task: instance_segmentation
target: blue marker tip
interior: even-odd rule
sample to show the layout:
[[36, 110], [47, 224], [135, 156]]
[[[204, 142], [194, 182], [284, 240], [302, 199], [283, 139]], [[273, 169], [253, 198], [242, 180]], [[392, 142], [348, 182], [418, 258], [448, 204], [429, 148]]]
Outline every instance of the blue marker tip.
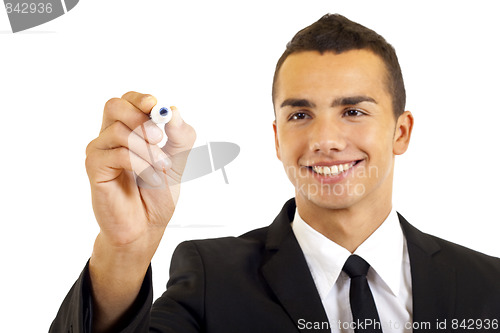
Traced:
[[168, 123], [171, 119], [172, 117], [172, 113], [171, 109], [163, 106], [158, 106], [158, 103], [152, 110], [150, 114], [150, 119], [157, 124], [164, 124]]

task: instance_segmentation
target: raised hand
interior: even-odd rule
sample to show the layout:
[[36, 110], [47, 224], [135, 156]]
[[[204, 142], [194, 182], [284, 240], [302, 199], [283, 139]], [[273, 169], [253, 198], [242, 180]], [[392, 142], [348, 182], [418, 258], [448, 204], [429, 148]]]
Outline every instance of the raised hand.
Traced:
[[195, 140], [195, 132], [192, 127], [184, 122], [176, 108], [172, 107], [173, 116], [171, 121], [165, 125], [165, 131], [168, 137], [167, 143], [161, 148], [156, 145], [162, 140], [162, 131], [149, 119], [149, 113], [156, 103], [156, 99], [150, 95], [128, 92], [120, 98], [110, 99], [105, 105], [102, 126], [99, 136], [88, 145], [87, 150], [86, 166], [91, 186], [93, 209], [100, 228], [100, 232], [94, 245], [94, 249], [90, 262], [90, 274], [94, 295], [96, 311], [94, 327], [98, 329], [108, 329], [135, 299], [149, 264], [160, 242], [166, 227], [172, 216], [179, 196], [181, 178], [189, 152]]

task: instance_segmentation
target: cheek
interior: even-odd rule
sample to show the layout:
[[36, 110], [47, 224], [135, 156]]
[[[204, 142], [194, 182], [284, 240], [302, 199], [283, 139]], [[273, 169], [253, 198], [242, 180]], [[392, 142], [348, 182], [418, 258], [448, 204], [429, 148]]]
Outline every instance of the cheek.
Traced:
[[357, 126], [352, 126], [350, 131], [347, 137], [355, 138], [355, 143], [360, 149], [364, 150], [376, 145], [376, 142], [380, 141], [379, 132], [375, 127], [368, 124], [360, 124]]
[[305, 140], [296, 139], [301, 137], [294, 132], [281, 130], [282, 131], [278, 131], [279, 147], [278, 151], [280, 158], [283, 163], [295, 163], [298, 159], [303, 151], [306, 144]]
[[350, 138], [356, 138], [355, 146], [369, 156], [370, 160], [386, 159], [391, 156], [392, 148], [392, 133], [389, 128], [382, 127], [367, 123], [363, 125], [353, 127], [350, 134]]

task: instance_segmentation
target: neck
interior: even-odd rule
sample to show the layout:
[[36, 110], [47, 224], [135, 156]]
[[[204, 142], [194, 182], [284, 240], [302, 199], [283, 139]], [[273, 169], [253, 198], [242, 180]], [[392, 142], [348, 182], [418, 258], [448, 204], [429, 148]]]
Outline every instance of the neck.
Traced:
[[300, 196], [296, 196], [297, 209], [302, 219], [313, 228], [337, 244], [345, 248], [352, 253], [382, 224], [390, 213], [392, 206], [392, 192], [388, 191], [385, 196], [377, 196], [367, 197], [363, 200], [351, 206], [338, 209], [318, 206]]

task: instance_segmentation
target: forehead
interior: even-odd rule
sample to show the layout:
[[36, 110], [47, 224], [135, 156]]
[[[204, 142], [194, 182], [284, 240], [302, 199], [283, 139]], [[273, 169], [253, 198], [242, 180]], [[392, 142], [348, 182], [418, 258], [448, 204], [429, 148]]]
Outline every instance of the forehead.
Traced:
[[352, 50], [338, 54], [331, 52], [320, 53], [316, 51], [307, 51], [291, 54], [284, 62], [278, 74], [276, 90], [276, 103], [287, 98], [299, 98], [316, 99], [324, 97], [329, 99], [349, 95], [353, 96], [362, 95], [370, 96], [377, 100], [390, 97], [387, 92], [387, 74], [384, 63], [380, 57], [368, 50]]

